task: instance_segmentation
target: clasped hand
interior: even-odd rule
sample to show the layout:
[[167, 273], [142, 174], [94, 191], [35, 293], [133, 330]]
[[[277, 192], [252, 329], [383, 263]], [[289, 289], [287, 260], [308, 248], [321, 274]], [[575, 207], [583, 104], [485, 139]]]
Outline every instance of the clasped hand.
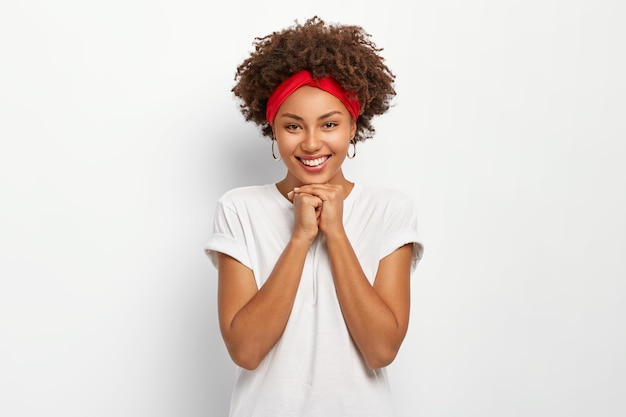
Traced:
[[325, 184], [311, 184], [299, 187], [288, 193], [288, 197], [294, 205], [294, 218], [295, 222], [294, 235], [308, 239], [311, 241], [315, 238], [320, 230], [327, 236], [332, 233], [339, 233], [343, 232], [343, 213], [344, 189], [341, 185]]

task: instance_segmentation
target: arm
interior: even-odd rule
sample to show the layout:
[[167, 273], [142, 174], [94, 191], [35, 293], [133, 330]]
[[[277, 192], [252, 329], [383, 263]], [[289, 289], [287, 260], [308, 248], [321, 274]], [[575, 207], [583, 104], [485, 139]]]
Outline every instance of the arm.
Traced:
[[298, 199], [294, 204], [295, 227], [292, 237], [279, 258], [270, 275], [261, 288], [257, 289], [253, 271], [230, 256], [220, 253], [218, 257], [218, 312], [220, 329], [228, 351], [234, 362], [245, 369], [255, 369], [280, 338], [286, 325], [291, 312], [301, 277], [307, 252], [318, 231], [317, 220], [320, 211], [315, 209], [322, 203], [318, 198], [307, 196]]
[[370, 368], [379, 368], [389, 365], [395, 358], [408, 329], [410, 305], [410, 268], [412, 252], [412, 244], [406, 244], [381, 260], [373, 287], [365, 275], [346, 235], [344, 234], [327, 239], [334, 280], [338, 298], [346, 324], [355, 343]]
[[381, 260], [373, 286], [367, 279], [343, 227], [343, 205], [344, 195], [342, 186], [326, 184], [301, 186], [296, 192], [318, 196], [322, 201], [319, 228], [326, 236], [332, 271], [338, 299], [348, 329], [355, 343], [370, 368], [378, 368], [386, 366], [393, 361], [407, 332], [410, 306], [410, 272], [412, 257], [412, 244], [406, 244]]
[[298, 242], [290, 242], [277, 263], [272, 273], [263, 286], [258, 291], [252, 270], [225, 254], [219, 254], [218, 303], [219, 320], [221, 332], [230, 356], [236, 364], [246, 369], [254, 369], [279, 339], [285, 327], [291, 311], [299, 283], [308, 246]]

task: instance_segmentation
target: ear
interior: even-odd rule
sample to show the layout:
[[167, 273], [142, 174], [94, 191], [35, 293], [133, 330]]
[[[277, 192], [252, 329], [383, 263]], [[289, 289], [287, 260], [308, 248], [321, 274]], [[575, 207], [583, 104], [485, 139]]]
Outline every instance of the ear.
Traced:
[[350, 130], [350, 138], [354, 138], [356, 133], [357, 128], [356, 125], [356, 120], [355, 122], [353, 118], [352, 120]]

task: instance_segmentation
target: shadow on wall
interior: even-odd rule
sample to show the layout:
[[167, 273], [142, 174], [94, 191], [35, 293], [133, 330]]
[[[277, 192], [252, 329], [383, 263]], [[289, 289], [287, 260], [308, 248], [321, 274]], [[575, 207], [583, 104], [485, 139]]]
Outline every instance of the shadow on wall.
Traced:
[[234, 187], [250, 185], [259, 185], [277, 182], [285, 176], [285, 169], [283, 163], [272, 158], [271, 139], [262, 136], [255, 130], [247, 129], [231, 135], [231, 140], [220, 143], [220, 156], [214, 166], [217, 175], [223, 180], [219, 186], [226, 186], [226, 190]]
[[[211, 219], [209, 229], [204, 232], [208, 235], [211, 231], [212, 223], [216, 201], [223, 193], [232, 188], [251, 185], [258, 185], [277, 182], [284, 177], [285, 169], [283, 163], [272, 158], [271, 142], [268, 138], [262, 137], [256, 128], [242, 122], [234, 129], [223, 126], [218, 132], [212, 132], [207, 141], [205, 161], [207, 169], [203, 172], [208, 176], [204, 182], [207, 186], [203, 193], [208, 194], [209, 208], [207, 215]], [[217, 317], [217, 271], [206, 258], [209, 272], [203, 279], [209, 280], [209, 291], [196, 298], [203, 304], [208, 300], [208, 306], [202, 306], [201, 311], [209, 311], [209, 319], [201, 322], [209, 325], [208, 336], [208, 376], [206, 393], [210, 416], [228, 416], [231, 389], [234, 382], [235, 366], [229, 357], [220, 334]], [[201, 333], [207, 334], [204, 328]]]

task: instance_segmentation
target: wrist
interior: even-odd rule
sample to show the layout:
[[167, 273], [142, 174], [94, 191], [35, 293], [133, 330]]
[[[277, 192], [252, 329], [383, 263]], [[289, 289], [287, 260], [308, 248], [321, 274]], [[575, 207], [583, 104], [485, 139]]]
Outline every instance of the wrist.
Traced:
[[289, 245], [294, 247], [295, 248], [301, 248], [305, 250], [308, 250], [312, 243], [315, 239], [315, 236], [309, 237], [311, 236], [305, 236], [298, 234], [294, 233], [291, 238], [289, 242]]
[[324, 233], [325, 239], [326, 237], [327, 242], [336, 241], [347, 240], [347, 235], [343, 226], [341, 226], [328, 231], [325, 231]]

